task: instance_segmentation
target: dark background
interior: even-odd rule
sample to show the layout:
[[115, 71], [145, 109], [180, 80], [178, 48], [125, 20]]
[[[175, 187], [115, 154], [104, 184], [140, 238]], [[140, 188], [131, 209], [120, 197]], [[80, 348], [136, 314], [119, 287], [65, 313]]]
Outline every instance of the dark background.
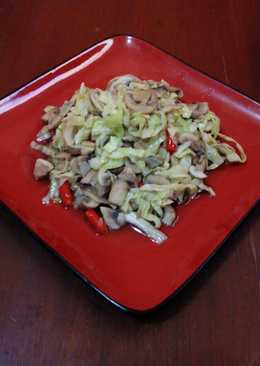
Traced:
[[[260, 366], [260, 360], [260, 208], [259, 204], [248, 217], [230, 237], [225, 245], [193, 281], [173, 300], [154, 314], [136, 317], [120, 312], [87, 287], [53, 255], [4, 207], [0, 205], [0, 366], [83, 366], [124, 365], [215, 366]], [[198, 69], [256, 99], [260, 100], [260, 2], [232, 0], [212, 1], [102, 1], [0, 0], [0, 96], [4, 96], [33, 78], [74, 55], [101, 39], [115, 34], [126, 33], [138, 36], [171, 53]]]

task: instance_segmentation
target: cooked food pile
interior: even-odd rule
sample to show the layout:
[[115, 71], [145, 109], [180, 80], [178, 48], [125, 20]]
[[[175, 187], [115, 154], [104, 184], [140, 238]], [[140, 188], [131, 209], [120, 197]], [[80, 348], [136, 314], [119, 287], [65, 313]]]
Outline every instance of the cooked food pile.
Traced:
[[156, 243], [161, 244], [167, 237], [159, 228], [163, 225], [172, 226], [176, 219], [176, 206], [185, 203], [200, 193], [206, 191], [213, 197], [216, 193], [205, 182], [208, 173], [225, 163], [243, 163], [247, 160], [243, 149], [236, 141], [220, 132], [220, 120], [208, 107], [206, 102], [191, 104], [182, 102], [183, 94], [181, 90], [170, 85], [165, 81], [142, 80], [132, 75], [123, 75], [110, 80], [105, 90], [88, 88], [83, 82], [69, 101], [65, 101], [62, 106], [47, 106], [42, 117], [44, 125], [38, 133], [35, 140], [31, 143], [31, 147], [43, 153], [45, 157], [36, 159], [33, 175], [37, 179], [47, 178], [49, 182], [49, 192], [43, 199], [43, 203], [47, 204], [52, 201], [83, 211], [87, 220], [99, 234], [103, 234], [110, 230], [116, 230], [127, 224], [134, 226]]

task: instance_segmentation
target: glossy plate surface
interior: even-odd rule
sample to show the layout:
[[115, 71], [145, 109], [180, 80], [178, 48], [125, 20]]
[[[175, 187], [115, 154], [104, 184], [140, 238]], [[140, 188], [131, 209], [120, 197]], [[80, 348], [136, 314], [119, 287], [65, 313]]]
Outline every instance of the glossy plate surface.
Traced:
[[[130, 36], [118, 36], [101, 42], [61, 65], [0, 101], [0, 199], [15, 213], [45, 242], [75, 270], [101, 293], [114, 302], [128, 309], [139, 311], [150, 310], [165, 300], [184, 284], [214, 252], [232, 230], [255, 204], [260, 196], [260, 105], [254, 101], [193, 69], [171, 56], [145, 42]], [[97, 236], [85, 221], [82, 214], [56, 205], [43, 206], [41, 200], [47, 190], [47, 182], [35, 182], [32, 176], [33, 163], [37, 154], [29, 149], [29, 145], [42, 125], [41, 118], [43, 108], [47, 105], [60, 105], [73, 94], [83, 80], [90, 87], [104, 88], [108, 80], [116, 76], [131, 73], [145, 79], [164, 80], [183, 89], [186, 102], [208, 101], [211, 109], [222, 119], [222, 131], [238, 140], [246, 150], [248, 160], [245, 165], [231, 165], [222, 167], [211, 173], [207, 181], [217, 193], [216, 199], [204, 194], [187, 205], [178, 209], [179, 220], [175, 228], [168, 228], [164, 230], [170, 238], [161, 246], [156, 245], [130, 228], [112, 232], [104, 236]]]

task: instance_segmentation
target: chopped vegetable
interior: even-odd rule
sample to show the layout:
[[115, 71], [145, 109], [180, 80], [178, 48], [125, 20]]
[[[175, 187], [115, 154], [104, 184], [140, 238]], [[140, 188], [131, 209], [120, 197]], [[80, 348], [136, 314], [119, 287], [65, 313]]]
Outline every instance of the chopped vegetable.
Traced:
[[176, 151], [176, 146], [174, 142], [173, 143], [173, 139], [170, 134], [168, 130], [167, 129], [165, 130], [166, 136], [166, 148], [169, 153], [172, 154]]
[[67, 207], [69, 207], [73, 205], [73, 195], [71, 190], [70, 185], [67, 180], [59, 187], [59, 193], [63, 204]]
[[90, 224], [91, 224], [97, 233], [101, 234], [105, 234], [108, 230], [103, 218], [99, 216], [97, 212], [93, 209], [90, 208], [85, 211], [85, 215]]

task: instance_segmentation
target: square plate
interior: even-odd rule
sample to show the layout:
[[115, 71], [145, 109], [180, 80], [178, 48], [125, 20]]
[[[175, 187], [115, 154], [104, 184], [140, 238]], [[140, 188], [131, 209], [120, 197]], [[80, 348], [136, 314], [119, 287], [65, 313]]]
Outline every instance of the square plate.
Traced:
[[[119, 36], [102, 41], [18, 90], [0, 101], [0, 199], [31, 229], [52, 249], [89, 283], [112, 302], [126, 309], [141, 311], [151, 310], [177, 291], [202, 265], [212, 255], [227, 236], [256, 203], [260, 196], [260, 105], [252, 100], [195, 70], [157, 48], [139, 39], [129, 36]], [[85, 221], [81, 213], [55, 205], [43, 206], [41, 200], [47, 190], [47, 182], [36, 182], [31, 174], [36, 153], [31, 151], [29, 145], [42, 125], [41, 118], [43, 108], [48, 104], [60, 105], [71, 96], [83, 80], [88, 86], [104, 88], [108, 80], [116, 76], [130, 73], [145, 79], [164, 80], [184, 90], [185, 101], [208, 101], [211, 109], [222, 119], [222, 131], [238, 140], [246, 150], [248, 160], [246, 164], [224, 166], [209, 175], [208, 181], [213, 187], [217, 194], [213, 199], [206, 194], [178, 210], [179, 221], [174, 228], [163, 229], [167, 234], [169, 239], [161, 246], [155, 245], [148, 239], [128, 227], [98, 237]]]

